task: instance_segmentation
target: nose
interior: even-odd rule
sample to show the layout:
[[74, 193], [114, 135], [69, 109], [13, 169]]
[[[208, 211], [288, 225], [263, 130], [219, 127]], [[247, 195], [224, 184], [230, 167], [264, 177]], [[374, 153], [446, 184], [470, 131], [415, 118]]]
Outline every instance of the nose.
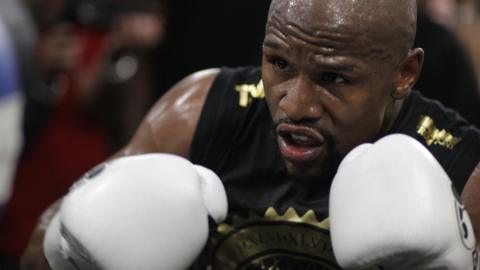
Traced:
[[321, 100], [319, 91], [311, 80], [301, 75], [293, 80], [291, 84], [285, 87], [289, 88], [285, 90], [284, 94], [279, 103], [279, 107], [286, 115], [289, 119], [295, 122], [307, 120], [318, 120], [323, 116], [324, 110]]

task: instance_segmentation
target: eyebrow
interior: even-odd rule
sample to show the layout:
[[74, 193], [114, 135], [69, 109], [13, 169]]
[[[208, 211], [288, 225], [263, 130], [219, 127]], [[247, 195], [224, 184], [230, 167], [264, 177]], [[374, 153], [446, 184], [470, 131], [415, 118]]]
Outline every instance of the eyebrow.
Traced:
[[[328, 63], [320, 61], [315, 61], [316, 64], [320, 65], [326, 69], [336, 72], [351, 72], [355, 71], [356, 67], [355, 65], [345, 64], [336, 64]], [[286, 49], [281, 44], [275, 41], [269, 39], [265, 39], [262, 46], [274, 49], [282, 50]]]
[[355, 66], [351, 65], [344, 65], [338, 64], [340, 65], [334, 64], [329, 64], [316, 62], [319, 64], [323, 67], [329, 70], [337, 72], [352, 72], [355, 70]]
[[275, 49], [282, 49], [282, 46], [278, 43], [274, 41], [266, 39], [263, 43], [264, 48], [265, 47], [269, 47]]

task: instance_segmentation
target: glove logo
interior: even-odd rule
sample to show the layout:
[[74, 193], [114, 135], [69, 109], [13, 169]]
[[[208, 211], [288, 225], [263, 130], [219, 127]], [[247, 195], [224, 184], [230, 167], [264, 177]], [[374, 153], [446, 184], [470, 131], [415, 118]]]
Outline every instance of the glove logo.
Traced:
[[456, 215], [461, 239], [463, 244], [467, 250], [475, 251], [475, 242], [476, 244], [473, 228], [469, 217], [464, 205], [460, 203], [460, 198], [453, 185], [452, 186], [452, 191], [454, 195], [455, 199], [454, 203], [456, 211]]

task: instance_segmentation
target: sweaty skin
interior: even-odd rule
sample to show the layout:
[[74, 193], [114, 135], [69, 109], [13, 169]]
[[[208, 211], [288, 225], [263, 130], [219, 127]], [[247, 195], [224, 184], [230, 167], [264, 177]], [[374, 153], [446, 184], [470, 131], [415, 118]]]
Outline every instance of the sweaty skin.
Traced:
[[[262, 76], [266, 93], [266, 97], [273, 120], [280, 123], [277, 127], [277, 136], [289, 173], [299, 176], [311, 177], [321, 175], [326, 165], [339, 158], [360, 143], [374, 141], [390, 128], [411, 88], [419, 76], [423, 59], [423, 50], [411, 48], [415, 32], [416, 10], [415, 0], [273, 0], [267, 24], [262, 69]], [[142, 123], [130, 143], [113, 157], [156, 152], [168, 152], [188, 158], [194, 133], [209, 90], [219, 71], [215, 69], [195, 73], [176, 85], [156, 103]], [[480, 162], [470, 178], [462, 194], [463, 201], [469, 213], [480, 244]], [[42, 246], [45, 225], [36, 228], [22, 262], [26, 269], [46, 269]], [[292, 140], [292, 136], [300, 136], [302, 144]], [[327, 145], [325, 137], [332, 137], [332, 145]]]
[[[416, 17], [416, 2], [411, 0], [403, 1], [377, 1], [369, 0], [355, 1], [279, 0], [272, 3], [266, 28], [262, 74], [266, 97], [274, 121], [278, 122], [284, 119], [289, 119], [291, 123], [278, 125], [276, 129], [281, 153], [283, 154], [289, 172], [297, 176], [314, 177], [321, 175], [325, 170], [334, 170], [342, 156], [359, 144], [366, 142], [372, 142], [391, 127], [400, 109], [404, 98], [408, 96], [411, 88], [419, 76], [423, 59], [422, 49], [411, 49], [415, 33]], [[376, 9], [382, 10], [381, 15], [370, 11]], [[327, 144], [326, 138], [332, 138], [333, 143]]]
[[154, 152], [166, 152], [189, 158], [189, 154], [190, 148], [196, 127], [208, 92], [219, 71], [218, 69], [210, 69], [195, 73], [180, 82], [164, 95], [154, 106], [150, 111], [131, 141], [127, 146], [116, 154], [116, 156], [123, 156]]

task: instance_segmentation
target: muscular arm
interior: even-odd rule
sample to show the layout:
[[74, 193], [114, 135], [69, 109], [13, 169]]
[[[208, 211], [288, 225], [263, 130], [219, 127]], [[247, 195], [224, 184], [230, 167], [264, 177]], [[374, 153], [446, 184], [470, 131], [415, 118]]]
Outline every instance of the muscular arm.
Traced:
[[470, 177], [461, 195], [462, 200], [468, 212], [472, 222], [476, 236], [477, 245], [477, 249], [480, 250], [480, 162], [479, 162]]
[[178, 155], [188, 158], [191, 144], [196, 128], [206, 97], [211, 86], [218, 73], [217, 68], [198, 72], [188, 77], [180, 82], [164, 95], [154, 106], [143, 121], [130, 143], [116, 154], [115, 157], [155, 152], [164, 152]]
[[[143, 121], [129, 144], [115, 154], [110, 158], [148, 153], [161, 152], [175, 154], [188, 158], [191, 144], [208, 92], [214, 80], [218, 74], [219, 70], [215, 69], [211, 69], [195, 73], [181, 81], [165, 94], [153, 107], [149, 112]], [[43, 254], [43, 239], [48, 225], [55, 214], [59, 210], [60, 200], [45, 211], [35, 229], [25, 252], [22, 258], [22, 269], [49, 269]]]

